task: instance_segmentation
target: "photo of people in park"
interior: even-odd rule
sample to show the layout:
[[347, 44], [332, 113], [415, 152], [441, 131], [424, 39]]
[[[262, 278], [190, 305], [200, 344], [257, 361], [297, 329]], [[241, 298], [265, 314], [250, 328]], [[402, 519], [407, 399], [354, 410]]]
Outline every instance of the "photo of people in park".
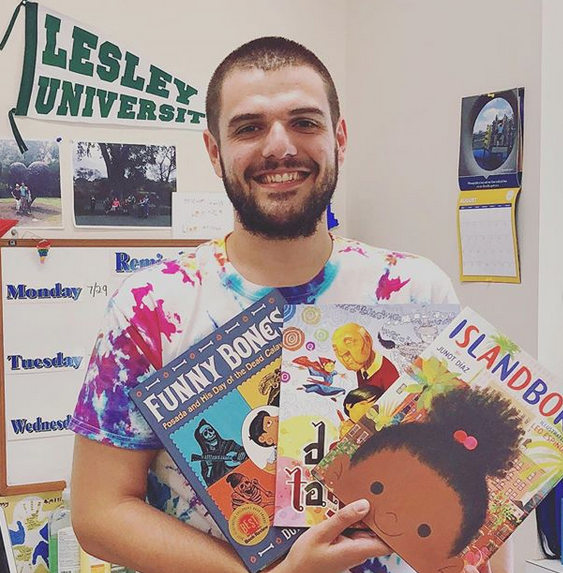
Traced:
[[121, 144], [115, 143], [78, 142], [74, 144], [73, 156], [74, 178], [74, 213], [76, 226], [139, 227], [171, 227], [171, 213], [172, 193], [176, 191], [176, 148], [172, 146]]
[[0, 140], [0, 218], [18, 219], [18, 227], [51, 228], [62, 228], [62, 214], [59, 157], [59, 149], [56, 141], [25, 141], [29, 150], [22, 154], [14, 140]]

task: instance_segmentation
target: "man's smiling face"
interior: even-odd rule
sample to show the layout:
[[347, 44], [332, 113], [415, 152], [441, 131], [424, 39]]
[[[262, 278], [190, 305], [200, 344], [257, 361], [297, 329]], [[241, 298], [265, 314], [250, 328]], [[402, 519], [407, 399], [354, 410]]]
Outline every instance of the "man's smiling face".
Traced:
[[225, 78], [222, 90], [218, 146], [210, 134], [207, 146], [216, 172], [223, 178], [225, 188], [238, 214], [239, 219], [246, 230], [270, 238], [293, 238], [312, 235], [324, 213], [336, 186], [339, 166], [343, 159], [346, 142], [346, 125], [341, 119], [333, 129], [325, 86], [322, 79], [312, 68], [305, 66], [292, 66], [269, 72], [254, 68], [234, 69]]

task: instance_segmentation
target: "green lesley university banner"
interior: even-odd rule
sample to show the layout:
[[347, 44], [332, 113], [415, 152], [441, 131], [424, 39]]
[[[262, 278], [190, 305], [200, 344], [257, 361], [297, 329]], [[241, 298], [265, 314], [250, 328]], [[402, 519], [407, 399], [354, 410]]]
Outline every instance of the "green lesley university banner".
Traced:
[[9, 112], [10, 122], [20, 149], [25, 151], [25, 145], [18, 131], [14, 116], [25, 116], [38, 119], [100, 123], [145, 127], [149, 126], [203, 130], [205, 123], [204, 102], [197, 89], [188, 82], [147, 61], [132, 51], [75, 21], [34, 2], [23, 0], [16, 8], [0, 46], [4, 47], [22, 7], [25, 7], [25, 50], [22, 76], [17, 105]]

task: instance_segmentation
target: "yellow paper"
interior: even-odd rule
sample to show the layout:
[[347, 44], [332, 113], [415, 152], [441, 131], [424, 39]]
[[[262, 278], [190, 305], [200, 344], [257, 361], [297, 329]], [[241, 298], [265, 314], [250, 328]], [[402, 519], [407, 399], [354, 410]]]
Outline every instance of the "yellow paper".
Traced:
[[516, 203], [520, 188], [504, 189], [464, 191], [459, 193], [457, 214], [460, 278], [461, 282], [491, 282], [520, 283], [520, 272], [515, 217]]

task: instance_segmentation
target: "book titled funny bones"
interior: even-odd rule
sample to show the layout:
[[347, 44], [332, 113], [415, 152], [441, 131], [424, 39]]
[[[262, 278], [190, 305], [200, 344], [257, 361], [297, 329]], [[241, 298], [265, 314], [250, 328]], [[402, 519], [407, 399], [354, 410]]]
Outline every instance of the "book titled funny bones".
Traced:
[[313, 471], [313, 475], [325, 484], [336, 497], [346, 504], [363, 497], [370, 501], [370, 511], [363, 521], [419, 573], [460, 573], [466, 564], [478, 567], [486, 562], [563, 476], [563, 385], [517, 345], [470, 309], [465, 309], [414, 362], [406, 371], [346, 434]]
[[132, 398], [222, 531], [252, 573], [259, 571], [286, 553], [301, 531], [297, 529], [274, 527], [276, 449], [280, 384], [281, 338], [284, 299], [276, 290], [272, 292], [186, 351], [132, 390]]

